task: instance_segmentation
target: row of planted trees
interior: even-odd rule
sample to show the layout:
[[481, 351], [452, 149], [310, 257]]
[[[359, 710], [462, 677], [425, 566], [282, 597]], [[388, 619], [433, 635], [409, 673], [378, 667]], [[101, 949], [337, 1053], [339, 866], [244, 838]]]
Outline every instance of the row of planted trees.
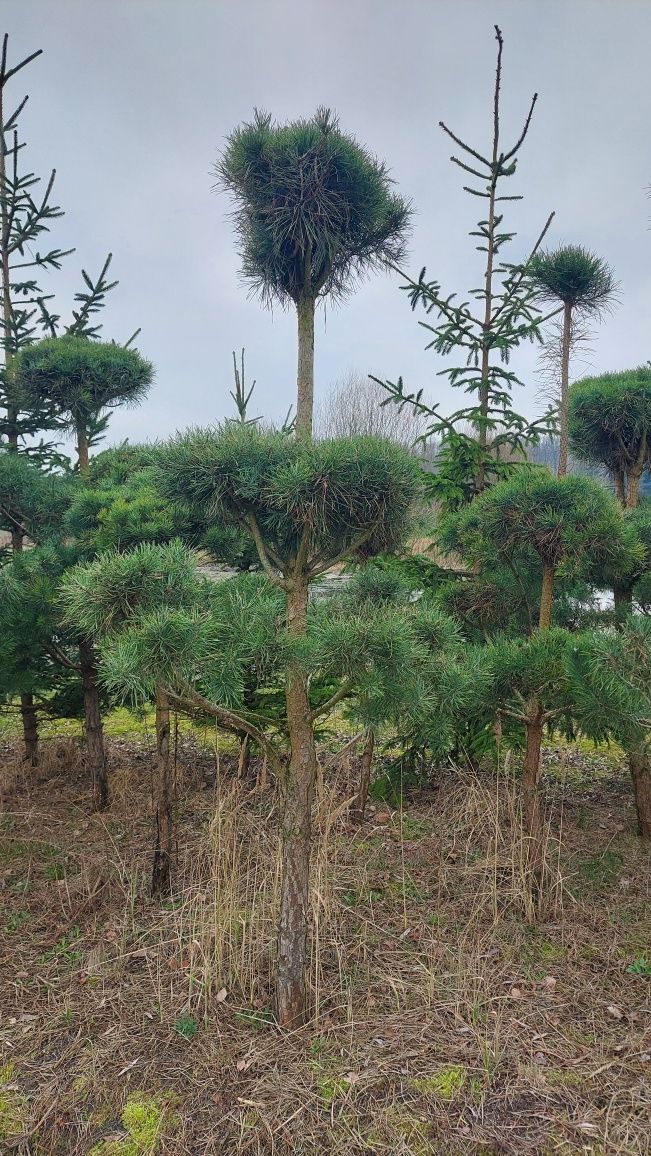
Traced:
[[[551, 314], [543, 310], [553, 256], [539, 250], [549, 222], [524, 265], [506, 264], [500, 250], [512, 239], [499, 214], [501, 180], [512, 176], [531, 121], [533, 103], [515, 147], [502, 152], [499, 135], [502, 40], [498, 30], [494, 136], [486, 158], [443, 127], [468, 158], [456, 161], [477, 180], [488, 211], [478, 227], [487, 268], [474, 305], [457, 305], [434, 281], [406, 279], [413, 307], [424, 306], [436, 351], [462, 352], [466, 368], [448, 370], [453, 384], [477, 400], [445, 419], [418, 394], [386, 382], [387, 402], [421, 411], [441, 444], [435, 472], [425, 477], [415, 455], [386, 440], [364, 436], [316, 441], [312, 438], [315, 305], [350, 289], [357, 275], [400, 262], [411, 209], [393, 190], [384, 166], [342, 131], [329, 113], [281, 127], [262, 114], [232, 135], [217, 169], [233, 198], [245, 274], [264, 296], [296, 307], [298, 330], [297, 415], [294, 430], [273, 431], [247, 419], [243, 373], [235, 383], [239, 420], [180, 435], [161, 445], [88, 454], [111, 406], [141, 400], [152, 369], [133, 349], [101, 341], [90, 319], [112, 285], [88, 281], [71, 325], [65, 330], [33, 289], [34, 316], [47, 326], [44, 341], [10, 298], [5, 321], [4, 408], [16, 427], [0, 457], [0, 514], [14, 544], [0, 575], [4, 695], [29, 706], [28, 755], [35, 760], [35, 712], [83, 711], [95, 805], [110, 801], [100, 714], [104, 703], [152, 704], [156, 719], [156, 817], [152, 885], [158, 896], [173, 886], [173, 798], [169, 744], [170, 709], [210, 718], [268, 764], [278, 793], [283, 870], [277, 946], [276, 1008], [282, 1025], [299, 1024], [310, 1011], [307, 982], [311, 817], [318, 767], [315, 728], [328, 715], [341, 710], [364, 738], [364, 778], [356, 807], [362, 815], [375, 736], [388, 730], [433, 760], [489, 757], [498, 734], [523, 750], [523, 809], [533, 883], [541, 885], [540, 754], [546, 725], [617, 740], [629, 751], [641, 833], [651, 838], [651, 797], [647, 744], [651, 636], [643, 616], [651, 521], [632, 499], [649, 457], [646, 430], [651, 397], [646, 370], [566, 387], [571, 331], [562, 332], [561, 418], [577, 453], [609, 469], [624, 511], [604, 483], [524, 465], [527, 448], [554, 424], [553, 414], [533, 425], [513, 411], [510, 357], [521, 341], [538, 337]], [[453, 564], [429, 570], [426, 582], [401, 557], [416, 508], [433, 498], [443, 513], [438, 540]], [[25, 438], [63, 428], [74, 431], [78, 456], [74, 468]], [[248, 571], [223, 582], [208, 581], [198, 570], [196, 548]], [[311, 598], [310, 589], [333, 565], [350, 569], [351, 581], [329, 597]], [[594, 608], [594, 593], [609, 586], [616, 591], [617, 615], [604, 616]], [[563, 322], [590, 299], [576, 287]], [[14, 195], [4, 176], [3, 203]]]

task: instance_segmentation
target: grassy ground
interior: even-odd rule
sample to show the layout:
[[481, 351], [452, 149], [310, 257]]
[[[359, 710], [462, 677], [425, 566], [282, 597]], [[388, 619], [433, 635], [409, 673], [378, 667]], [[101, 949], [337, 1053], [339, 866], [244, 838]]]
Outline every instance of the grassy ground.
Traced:
[[629, 786], [617, 754], [558, 747], [545, 753], [549, 827], [544, 892], [537, 913], [531, 904], [517, 811], [517, 787], [507, 766], [498, 777], [440, 773], [428, 789], [407, 793], [397, 811], [380, 802], [361, 829], [350, 826], [346, 808], [356, 771], [352, 755], [326, 765], [315, 818], [311, 976], [314, 1019], [300, 1032], [280, 1033], [271, 1016], [271, 976], [279, 859], [273, 793], [233, 780], [230, 755], [181, 735], [178, 754], [179, 863], [173, 900], [160, 906], [148, 898], [151, 736], [133, 742], [124, 725], [111, 744], [113, 806], [92, 817], [81, 752], [72, 738], [51, 738], [37, 776], [21, 772], [10, 743], [2, 751], [6, 793], [0, 832], [0, 1030], [0, 1150], [39, 1156], [111, 1156], [241, 1154], [462, 1154], [649, 1153], [651, 1147], [651, 896], [649, 853], [636, 838]]

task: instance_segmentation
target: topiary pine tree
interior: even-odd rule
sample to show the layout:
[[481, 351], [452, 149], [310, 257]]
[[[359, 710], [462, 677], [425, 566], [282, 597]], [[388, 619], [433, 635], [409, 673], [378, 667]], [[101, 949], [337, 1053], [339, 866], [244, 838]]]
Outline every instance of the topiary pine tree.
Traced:
[[493, 487], [460, 513], [449, 518], [441, 527], [440, 540], [444, 549], [458, 551], [463, 558], [481, 568], [497, 556], [507, 564], [523, 552], [538, 559], [541, 579], [538, 624], [539, 630], [551, 627], [555, 576], [561, 566], [565, 573], [584, 573], [617, 558], [624, 545], [623, 519], [620, 512], [605, 488], [590, 478], [574, 475], [557, 479], [545, 468], [527, 466], [520, 468], [513, 477]]
[[[558, 571], [587, 574], [593, 568], [616, 560], [626, 543], [621, 512], [605, 488], [591, 479], [571, 474], [556, 479], [546, 468], [521, 467], [513, 477], [492, 487], [457, 515], [451, 516], [441, 529], [441, 543], [446, 550], [454, 549], [480, 570], [493, 564], [496, 558], [516, 570], [518, 558], [524, 556], [528, 565], [537, 558], [540, 586], [537, 632], [545, 634], [552, 628], [554, 583]], [[530, 643], [509, 643], [495, 651], [500, 665], [507, 669], [509, 686], [517, 684], [520, 704], [518, 716], [525, 725], [527, 740], [523, 770], [523, 806], [532, 864], [539, 875], [541, 835], [538, 783], [543, 730], [551, 709], [546, 705], [543, 688], [554, 688], [559, 681], [559, 663], [565, 662], [555, 634], [549, 639], [536, 637], [533, 632]], [[513, 672], [508, 664], [515, 661]]]
[[[618, 500], [627, 513], [628, 531], [638, 548], [637, 555], [623, 556], [620, 565], [610, 574], [620, 619], [633, 611], [633, 590], [648, 574], [649, 514], [645, 504], [638, 509], [641, 476], [651, 464], [651, 367], [647, 365], [634, 370], [582, 379], [571, 387], [569, 398], [569, 428], [572, 447], [578, 458], [605, 466], [612, 478]], [[638, 816], [638, 832], [645, 838], [651, 838], [651, 759], [647, 743], [638, 735], [627, 751]]]
[[396, 263], [401, 258], [410, 218], [410, 205], [392, 191], [386, 168], [350, 136], [343, 133], [329, 109], [320, 108], [313, 117], [277, 126], [269, 114], [256, 111], [253, 121], [238, 128], [229, 137], [225, 151], [215, 167], [219, 182], [232, 196], [235, 203], [234, 218], [239, 238], [243, 275], [266, 303], [294, 304], [298, 321], [298, 350], [296, 436], [311, 437], [313, 417], [315, 306], [320, 300], [341, 298], [350, 291], [355, 279], [374, 269]]
[[[285, 595], [288, 644], [298, 646], [306, 636], [309, 585], [336, 563], [355, 556], [368, 557], [396, 544], [404, 533], [406, 516], [419, 488], [419, 467], [410, 456], [396, 446], [367, 437], [311, 444], [302, 438], [292, 443], [281, 433], [264, 434], [254, 427], [228, 426], [219, 433], [209, 430], [190, 431], [161, 449], [159, 465], [163, 492], [173, 501], [177, 496], [208, 515], [248, 531], [256, 546], [265, 574]], [[301, 1022], [306, 1014], [306, 978], [311, 812], [316, 772], [314, 712], [306, 673], [298, 658], [288, 664], [285, 691], [290, 757], [282, 779], [282, 823], [283, 869], [278, 950], [277, 1003], [279, 1021], [285, 1025]]]
[[487, 155], [465, 143], [441, 121], [439, 125], [464, 155], [463, 159], [453, 155], [450, 160], [473, 178], [473, 185], [463, 190], [486, 201], [486, 213], [470, 235], [477, 240], [476, 248], [485, 255], [483, 285], [469, 294], [480, 305], [477, 310], [469, 301], [455, 302], [456, 294], [444, 294], [438, 281], [427, 281], [425, 267], [416, 281], [404, 274], [406, 290], [413, 310], [422, 305], [428, 317], [433, 314], [438, 320], [420, 322], [432, 337], [427, 347], [446, 357], [457, 353], [459, 362], [440, 371], [453, 386], [477, 397], [475, 403], [457, 410], [450, 418], [442, 417], [438, 403], [431, 406], [423, 400], [423, 389], [408, 394], [402, 380], [380, 382], [388, 392], [388, 400], [415, 408], [428, 422], [423, 438], [440, 438], [437, 471], [429, 478], [431, 491], [447, 509], [455, 509], [510, 472], [512, 459], [524, 457], [527, 447], [554, 428], [552, 415], [532, 424], [512, 408], [512, 388], [522, 384], [509, 365], [512, 353], [523, 341], [540, 339], [540, 327], [546, 319], [538, 308], [535, 289], [526, 276], [527, 267], [540, 246], [554, 217], [551, 213], [524, 266], [505, 262], [502, 251], [516, 236], [504, 228], [500, 202], [520, 200], [521, 196], [502, 192], [504, 181], [515, 174], [520, 151], [526, 139], [537, 98], [534, 93], [522, 130], [513, 147], [503, 150], [501, 139], [500, 111], [503, 40], [500, 29], [495, 26], [498, 49], [493, 101], [493, 139]]
[[580, 460], [605, 467], [612, 477], [617, 497], [622, 506], [632, 509], [638, 504], [642, 474], [651, 466], [651, 366], [645, 365], [636, 369], [584, 378], [573, 384], [569, 393], [569, 433], [572, 450]]
[[79, 473], [87, 474], [89, 466], [89, 439], [104, 411], [122, 405], [137, 405], [143, 400], [153, 379], [153, 367], [134, 350], [117, 344], [94, 341], [86, 337], [70, 333], [58, 338], [49, 338], [26, 347], [17, 359], [15, 376], [20, 395], [27, 406], [47, 402], [55, 412], [67, 421], [76, 434]]
[[528, 267], [528, 274], [541, 300], [562, 303], [559, 416], [559, 452], [558, 477], [567, 473], [569, 445], [568, 417], [570, 356], [573, 325], [576, 321], [597, 320], [613, 307], [617, 287], [611, 267], [595, 254], [578, 245], [563, 245], [555, 250], [535, 253]]

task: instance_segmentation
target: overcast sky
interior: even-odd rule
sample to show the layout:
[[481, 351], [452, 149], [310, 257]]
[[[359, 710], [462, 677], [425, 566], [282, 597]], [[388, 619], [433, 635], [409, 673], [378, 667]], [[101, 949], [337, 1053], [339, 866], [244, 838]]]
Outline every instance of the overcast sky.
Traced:
[[[557, 213], [549, 243], [580, 242], [611, 262], [621, 286], [619, 308], [600, 328], [592, 344], [591, 367], [598, 371], [633, 366], [650, 358], [651, 250], [649, 183], [651, 2], [647, 0], [290, 0], [0, 0], [2, 23], [10, 36], [10, 63], [40, 47], [45, 52], [10, 84], [15, 98], [31, 94], [21, 123], [31, 169], [42, 175], [57, 167], [57, 199], [67, 215], [53, 226], [52, 241], [77, 251], [49, 284], [65, 317], [83, 267], [97, 272], [108, 249], [119, 284], [104, 315], [104, 335], [123, 341], [140, 325], [139, 349], [156, 365], [156, 383], [142, 408], [113, 416], [110, 440], [142, 440], [218, 419], [230, 411], [231, 351], [245, 345], [248, 369], [258, 382], [256, 412], [282, 419], [295, 389], [295, 316], [278, 309], [266, 312], [241, 283], [227, 197], [214, 189], [213, 165], [230, 130], [261, 106], [281, 120], [309, 114], [321, 103], [336, 109], [342, 126], [386, 161], [400, 191], [414, 202], [415, 220], [408, 267], [415, 275], [423, 265], [452, 292], [479, 285], [482, 265], [467, 234], [476, 219], [478, 202], [461, 191], [462, 173], [449, 163], [450, 146], [437, 124], [441, 119], [482, 151], [490, 142], [496, 21], [504, 31], [503, 118], [505, 138], [518, 133], [534, 89], [540, 96], [513, 190], [525, 195], [506, 218], [519, 230], [511, 259], [523, 258], [552, 208]], [[396, 379], [399, 374], [451, 410], [461, 402], [446, 385], [395, 277], [375, 275], [339, 307], [319, 311], [316, 334], [316, 399], [352, 370]], [[516, 402], [530, 416], [541, 410], [535, 357], [529, 346], [514, 365], [527, 383]]]

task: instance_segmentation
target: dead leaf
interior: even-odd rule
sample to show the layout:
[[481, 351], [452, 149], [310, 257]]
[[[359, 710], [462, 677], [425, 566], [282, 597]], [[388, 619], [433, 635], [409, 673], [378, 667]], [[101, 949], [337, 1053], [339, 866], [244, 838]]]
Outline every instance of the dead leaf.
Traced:
[[215, 998], [216, 1002], [220, 1003], [225, 1001], [227, 997], [227, 989], [224, 987], [218, 991]]
[[521, 998], [522, 992], [520, 988], [514, 986], [510, 990], [510, 994], [512, 998], [517, 999]]
[[557, 982], [556, 978], [548, 974], [543, 980], [543, 986], [550, 989], [555, 987]]

